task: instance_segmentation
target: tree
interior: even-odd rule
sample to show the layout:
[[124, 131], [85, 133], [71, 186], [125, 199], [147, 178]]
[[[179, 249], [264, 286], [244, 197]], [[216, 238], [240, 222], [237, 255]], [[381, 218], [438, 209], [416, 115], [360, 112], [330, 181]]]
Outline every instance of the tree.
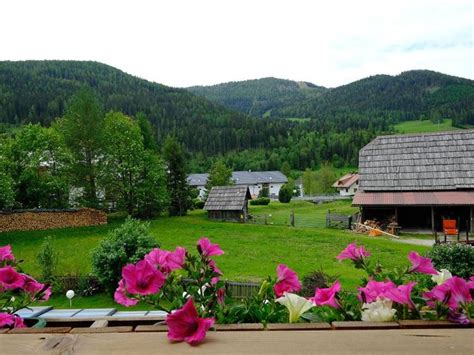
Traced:
[[107, 198], [118, 202], [118, 207], [126, 210], [130, 215], [146, 218], [152, 217], [164, 209], [167, 203], [166, 183], [163, 164], [156, 154], [150, 150], [145, 150], [141, 131], [138, 123], [122, 113], [116, 112], [111, 112], [106, 115], [104, 123], [104, 154], [102, 158], [103, 170], [100, 181], [106, 189]]
[[232, 169], [228, 168], [223, 161], [219, 160], [214, 163], [212, 167], [208, 178], [205, 186], [207, 193], [215, 186], [224, 186], [233, 185], [234, 183], [232, 180]]
[[58, 122], [58, 129], [63, 133], [66, 143], [73, 155], [72, 175], [76, 178], [75, 184], [79, 187], [84, 187], [83, 202], [86, 206], [93, 207], [98, 207], [99, 203], [97, 195], [97, 179], [100, 169], [99, 163], [103, 152], [103, 132], [104, 116], [99, 103], [93, 92], [88, 88], [83, 88], [73, 97], [69, 103], [65, 117]]
[[148, 150], [157, 151], [157, 147], [156, 140], [152, 125], [144, 113], [140, 112], [136, 115], [136, 120], [140, 128], [141, 134], [143, 138], [144, 149]]
[[181, 216], [186, 215], [188, 209], [192, 207], [191, 189], [187, 181], [185, 152], [183, 147], [175, 137], [168, 137], [163, 144], [163, 156], [167, 172], [167, 183], [169, 198], [169, 214], [172, 216]]
[[53, 128], [44, 128], [37, 124], [33, 125], [29, 124], [18, 130], [11, 144], [9, 151], [9, 157], [14, 184], [16, 205], [22, 208], [64, 208], [68, 206], [69, 201], [69, 178], [68, 171], [71, 159], [69, 152], [66, 148], [62, 136]]
[[8, 152], [8, 148], [12, 140], [0, 137], [0, 209], [9, 209], [13, 207], [15, 202], [14, 182], [11, 176], [11, 166], [10, 162], [7, 157]]
[[284, 161], [281, 167], [281, 172], [288, 177], [290, 176], [291, 172], [291, 168], [290, 164], [286, 161]]
[[159, 156], [150, 151], [145, 151], [143, 155], [143, 164], [141, 172], [141, 182], [137, 190], [137, 211], [136, 215], [141, 218], [152, 218], [167, 208], [169, 203], [169, 197], [166, 184], [166, 176], [163, 162]]
[[140, 129], [137, 123], [127, 116], [119, 112], [110, 112], [105, 116], [104, 125], [103, 156], [101, 157], [103, 169], [100, 180], [102, 186], [106, 187], [106, 194], [108, 199], [117, 200], [119, 208], [125, 209], [129, 215], [133, 215], [136, 208], [137, 200], [137, 190], [140, 183], [143, 163], [142, 161], [144, 152], [143, 139]]
[[332, 186], [337, 179], [336, 173], [334, 169], [331, 165], [326, 163], [322, 165], [320, 169], [316, 172], [315, 177], [316, 184], [318, 193], [329, 193], [334, 192], [334, 188]]
[[293, 194], [293, 190], [292, 190], [290, 185], [288, 184], [284, 184], [280, 189], [278, 198], [281, 203], [288, 203], [291, 201]]
[[302, 179], [303, 187], [305, 195], [312, 195], [316, 190], [316, 184], [313, 177], [314, 173], [314, 172], [309, 169], [306, 169], [302, 176]]

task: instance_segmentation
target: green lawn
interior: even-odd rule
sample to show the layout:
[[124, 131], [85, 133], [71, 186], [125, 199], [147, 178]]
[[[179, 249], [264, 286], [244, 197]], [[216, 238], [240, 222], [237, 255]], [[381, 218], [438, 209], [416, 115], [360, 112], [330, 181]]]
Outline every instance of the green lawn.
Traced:
[[[298, 227], [298, 218], [321, 218], [329, 209], [343, 213], [352, 213], [349, 201], [343, 201], [321, 205], [315, 205], [308, 202], [296, 201], [288, 205], [273, 202], [267, 207], [251, 206], [251, 212], [272, 214], [275, 220], [283, 220], [290, 210], [294, 208], [297, 228], [280, 225], [261, 225], [214, 222], [207, 219], [203, 211], [194, 211], [187, 217], [162, 217], [151, 222], [151, 233], [165, 249], [172, 249], [180, 245], [194, 252], [196, 241], [202, 236], [207, 236], [225, 250], [225, 255], [216, 258], [219, 266], [224, 273], [226, 279], [257, 281], [269, 275], [274, 275], [277, 264], [284, 263], [295, 270], [301, 277], [311, 271], [322, 267], [327, 273], [339, 275], [342, 283], [345, 287], [354, 289], [363, 273], [353, 268], [348, 262], [339, 263], [334, 257], [349, 243], [355, 241], [366, 246], [373, 253], [373, 258], [390, 267], [408, 264], [406, 256], [411, 249], [421, 252], [427, 251], [426, 247], [398, 243], [382, 237], [375, 238], [334, 229]], [[0, 233], [0, 244], [11, 244], [18, 259], [24, 259], [23, 265], [24, 271], [38, 276], [38, 266], [35, 256], [45, 236], [52, 235], [55, 249], [60, 253], [59, 274], [87, 274], [91, 269], [90, 254], [109, 230], [117, 226], [119, 222], [115, 221], [106, 226], [31, 232]], [[103, 295], [81, 301], [94, 306], [109, 306], [113, 304]], [[51, 303], [57, 306], [66, 306], [68, 302], [62, 297], [55, 297]]]
[[459, 128], [452, 126], [452, 119], [444, 119], [439, 123], [434, 123], [430, 120], [426, 120], [420, 121], [421, 120], [407, 121], [395, 125], [395, 130], [400, 133], [417, 133], [434, 132], [443, 131], [458, 130]]

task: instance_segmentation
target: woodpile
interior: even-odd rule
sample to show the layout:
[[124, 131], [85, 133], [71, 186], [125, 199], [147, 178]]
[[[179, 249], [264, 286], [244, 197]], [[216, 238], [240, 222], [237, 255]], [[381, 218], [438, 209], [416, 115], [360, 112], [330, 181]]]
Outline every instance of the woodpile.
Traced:
[[61, 228], [89, 226], [107, 224], [107, 216], [105, 212], [98, 210], [86, 208], [80, 209], [50, 210], [22, 210], [6, 211], [0, 212], [0, 232], [19, 231], [41, 230]]
[[365, 227], [367, 226], [382, 230], [383, 226], [381, 222], [375, 219], [371, 220], [367, 220], [362, 224], [357, 224], [354, 230], [357, 233], [365, 233], [369, 232], [370, 228]]

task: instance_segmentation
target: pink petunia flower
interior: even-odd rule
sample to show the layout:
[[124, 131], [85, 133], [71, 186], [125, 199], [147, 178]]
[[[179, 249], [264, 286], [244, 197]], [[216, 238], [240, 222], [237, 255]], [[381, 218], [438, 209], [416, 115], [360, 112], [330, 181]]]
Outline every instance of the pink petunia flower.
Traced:
[[341, 308], [337, 302], [336, 297], [337, 292], [341, 291], [341, 286], [339, 281], [336, 281], [331, 287], [327, 288], [320, 288], [316, 289], [314, 297], [310, 298], [311, 301], [318, 306], [329, 306], [335, 308]]
[[380, 282], [372, 280], [370, 280], [365, 287], [358, 288], [359, 292], [359, 296], [358, 297], [362, 302], [366, 303], [370, 303], [376, 301], [377, 297], [386, 298], [388, 294], [392, 289], [396, 288], [395, 284], [391, 281], [384, 282]]
[[13, 327], [16, 328], [26, 328], [26, 326], [22, 318], [18, 316], [14, 316], [14, 323]]
[[205, 338], [207, 330], [214, 324], [215, 320], [214, 318], [201, 318], [199, 317], [192, 299], [191, 297], [182, 308], [167, 316], [166, 323], [169, 329], [168, 334], [168, 339], [174, 342], [185, 341], [191, 345], [196, 345], [202, 342]]
[[225, 302], [225, 288], [221, 288], [217, 290], [217, 300], [220, 305], [223, 305]]
[[408, 305], [409, 309], [414, 309], [415, 306], [411, 298], [411, 294], [413, 287], [418, 283], [414, 282], [411, 282], [405, 285], [401, 285], [395, 288], [395, 287], [388, 289], [385, 293], [385, 297], [395, 302], [404, 305]]
[[0, 328], [7, 327], [18, 328], [22, 328], [26, 327], [21, 317], [7, 313], [0, 313]]
[[224, 254], [224, 251], [220, 248], [219, 244], [212, 244], [208, 238], [200, 238], [198, 242], [197, 248], [199, 253], [205, 257], [208, 257], [216, 255], [220, 255]]
[[276, 270], [278, 279], [274, 287], [274, 292], [277, 297], [282, 297], [285, 292], [297, 292], [301, 290], [301, 284], [297, 276], [296, 272], [295, 272], [289, 268], [284, 264], [279, 264]]
[[10, 245], [5, 245], [7, 246], [0, 247], [0, 262], [8, 260], [13, 260], [15, 259], [13, 253], [12, 254], [12, 249]]
[[22, 288], [25, 282], [25, 280], [24, 276], [17, 272], [13, 267], [9, 266], [4, 266], [6, 267], [0, 268], [0, 287], [6, 289], [11, 289]]
[[423, 296], [428, 300], [427, 304], [434, 309], [434, 301], [446, 304], [449, 308], [454, 310], [461, 306], [469, 303], [473, 301], [470, 291], [471, 287], [470, 283], [459, 277], [455, 276], [445, 281], [443, 284], [434, 287], [431, 291], [424, 293]]
[[183, 265], [185, 260], [186, 250], [181, 247], [177, 247], [174, 252], [169, 251], [156, 248], [149, 253], [145, 256], [145, 260], [155, 267], [159, 267], [161, 271], [165, 273], [169, 273], [174, 270], [180, 269]]
[[126, 265], [122, 270], [122, 274], [126, 289], [130, 294], [148, 295], [157, 293], [164, 283], [166, 278], [160, 271], [154, 268], [151, 264], [144, 260], [140, 260], [136, 265], [130, 264]]
[[336, 258], [339, 260], [349, 259], [354, 261], [358, 261], [363, 259], [364, 257], [368, 257], [371, 255], [363, 246], [357, 247], [355, 243], [350, 243]]
[[42, 292], [42, 295], [40, 299], [41, 301], [45, 301], [48, 300], [51, 294], [51, 289], [49, 286], [47, 289], [46, 285], [39, 282], [30, 276], [25, 274], [22, 274], [24, 278], [25, 281], [23, 286], [23, 290], [31, 295], [33, 299], [38, 293]]
[[417, 252], [412, 251], [408, 254], [408, 258], [412, 264], [412, 266], [409, 270], [409, 272], [416, 272], [426, 274], [436, 275], [438, 274], [437, 270], [433, 267], [432, 262], [430, 258], [420, 256]]
[[3, 313], [5, 312], [1, 313], [0, 314], [0, 328], [7, 326], [10, 326], [14, 324], [14, 316], [8, 313]]
[[222, 271], [218, 268], [216, 262], [214, 260], [210, 259], [208, 263], [209, 267], [211, 268], [214, 273], [221, 275], [223, 275]]
[[139, 301], [137, 299], [129, 298], [127, 295], [123, 280], [119, 280], [119, 285], [114, 294], [114, 298], [116, 302], [124, 306], [128, 307], [136, 305]]

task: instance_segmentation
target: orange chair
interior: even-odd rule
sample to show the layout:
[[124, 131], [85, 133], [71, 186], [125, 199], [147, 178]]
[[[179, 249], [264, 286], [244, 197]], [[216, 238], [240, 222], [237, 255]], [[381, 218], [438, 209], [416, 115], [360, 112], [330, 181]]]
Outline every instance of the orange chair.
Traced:
[[457, 224], [456, 220], [443, 220], [443, 226], [444, 240], [446, 243], [448, 235], [449, 236], [456, 236], [458, 240], [459, 238], [459, 231], [457, 228]]

